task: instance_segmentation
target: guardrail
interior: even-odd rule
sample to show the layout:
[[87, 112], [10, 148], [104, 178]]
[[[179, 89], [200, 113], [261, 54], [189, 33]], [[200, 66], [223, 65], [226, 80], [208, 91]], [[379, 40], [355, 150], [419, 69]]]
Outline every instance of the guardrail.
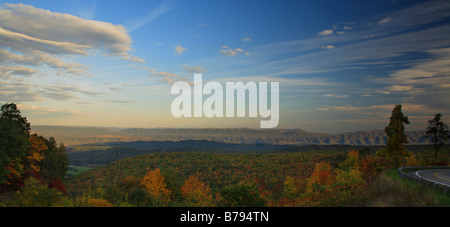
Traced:
[[[436, 169], [440, 169], [444, 167], [400, 167], [402, 168], [398, 168], [398, 172], [402, 178], [404, 178], [413, 181], [413, 182], [425, 184], [442, 191], [443, 192], [447, 195], [450, 195], [450, 187], [447, 185], [439, 183], [440, 182], [431, 181], [425, 178], [419, 176], [415, 174], [418, 171], [423, 170]], [[402, 170], [408, 170], [406, 169], [413, 170], [411, 173], [407, 173]]]

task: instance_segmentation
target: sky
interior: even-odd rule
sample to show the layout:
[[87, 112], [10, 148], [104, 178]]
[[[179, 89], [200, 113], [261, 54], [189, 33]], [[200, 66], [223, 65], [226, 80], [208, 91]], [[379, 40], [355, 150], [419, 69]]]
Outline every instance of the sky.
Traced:
[[204, 82], [215, 81], [225, 85], [226, 82], [279, 82], [279, 128], [297, 128], [313, 132], [333, 133], [370, 130], [383, 130], [395, 105], [402, 104], [404, 113], [411, 121], [406, 130], [425, 130], [428, 121], [437, 113], [441, 113], [445, 122], [450, 112], [450, 1], [379, 0], [375, 1], [323, 0], [310, 1], [290, 0], [279, 1], [271, 0], [135, 0], [123, 1], [103, 0], [31, 1], [0, 1], [0, 103], [16, 103], [32, 125], [93, 126], [131, 128], [259, 128], [262, 118], [175, 118], [171, 112], [171, 103], [178, 96], [170, 94], [172, 85], [180, 81], [192, 82], [194, 74], [202, 73]]

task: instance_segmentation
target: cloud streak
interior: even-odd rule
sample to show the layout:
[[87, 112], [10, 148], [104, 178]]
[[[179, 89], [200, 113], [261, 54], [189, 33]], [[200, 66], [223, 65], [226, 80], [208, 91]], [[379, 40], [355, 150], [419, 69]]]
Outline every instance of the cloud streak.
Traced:
[[173, 5], [169, 4], [165, 1], [155, 8], [150, 10], [145, 16], [138, 18], [132, 20], [128, 22], [127, 27], [130, 32], [132, 32], [140, 28], [145, 26], [164, 14], [171, 10], [173, 7]]
[[[67, 14], [63, 14], [33, 7], [29, 5], [4, 3], [0, 7], [0, 63], [9, 65], [9, 69], [3, 69], [3, 71], [8, 70], [9, 75], [30, 75], [39, 71], [30, 67], [39, 67], [45, 65], [49, 66], [57, 70], [57, 75], [87, 75], [86, 66], [76, 63], [65, 62], [61, 59], [66, 56], [90, 56], [97, 52], [103, 53], [103, 56], [111, 56], [137, 62], [143, 62], [143, 60], [128, 53], [131, 49], [131, 39], [124, 26], [99, 21], [89, 20]], [[22, 70], [14, 70], [10, 67], [22, 67]]]

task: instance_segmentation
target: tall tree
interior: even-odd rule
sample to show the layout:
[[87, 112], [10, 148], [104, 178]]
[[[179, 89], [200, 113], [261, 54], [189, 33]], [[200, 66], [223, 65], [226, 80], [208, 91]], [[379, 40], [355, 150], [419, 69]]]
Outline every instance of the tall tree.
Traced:
[[447, 143], [449, 136], [448, 126], [441, 120], [442, 116], [439, 112], [438, 114], [435, 115], [433, 119], [428, 121], [429, 125], [428, 125], [426, 133], [426, 137], [430, 139], [430, 142], [432, 142], [434, 146], [434, 161], [436, 164], [438, 150], [445, 144]]
[[23, 173], [24, 168], [23, 164], [23, 160], [26, 154], [26, 151], [29, 146], [29, 123], [27, 123], [26, 118], [22, 117], [15, 104], [6, 104], [1, 107], [0, 126], [0, 185], [10, 185], [20, 179]]
[[410, 155], [410, 152], [406, 150], [405, 146], [408, 142], [407, 136], [404, 131], [405, 129], [405, 124], [409, 124], [408, 117], [403, 115], [402, 109], [402, 105], [396, 105], [393, 110], [390, 119], [389, 125], [385, 127], [385, 132], [388, 138], [387, 142], [386, 147], [377, 152], [377, 155], [385, 157], [391, 160], [394, 164], [397, 169], [399, 167], [402, 160]]
[[40, 139], [44, 141], [45, 145], [48, 148], [44, 152], [44, 158], [41, 162], [40, 171], [41, 169], [41, 175], [44, 181], [45, 180], [47, 184], [51, 184], [54, 178], [64, 179], [68, 168], [68, 158], [65, 152], [65, 148], [63, 144], [58, 147], [57, 143], [53, 137], [51, 137], [47, 140], [45, 137], [39, 136]]
[[21, 112], [20, 111], [15, 103], [10, 103], [3, 105], [1, 108], [1, 118], [10, 120], [18, 123], [20, 128], [26, 133], [29, 135], [31, 128], [30, 123], [28, 123], [26, 118], [21, 116]]

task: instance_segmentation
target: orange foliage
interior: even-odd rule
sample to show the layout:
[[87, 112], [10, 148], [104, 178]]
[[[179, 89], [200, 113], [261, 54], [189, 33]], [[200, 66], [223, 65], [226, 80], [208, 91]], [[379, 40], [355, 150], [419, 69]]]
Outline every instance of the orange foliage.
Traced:
[[310, 178], [307, 184], [307, 190], [312, 188], [311, 187], [315, 184], [322, 185], [331, 185], [333, 182], [332, 172], [332, 168], [328, 163], [324, 162], [321, 162], [316, 164], [315, 169]]
[[113, 207], [113, 205], [109, 202], [106, 200], [102, 199], [98, 199], [90, 198], [87, 202], [89, 206], [96, 207]]
[[186, 201], [188, 206], [201, 206], [199, 207], [211, 206], [212, 202], [211, 188], [207, 185], [206, 184], [201, 182], [196, 176], [190, 176], [185, 182], [183, 186], [180, 188], [180, 192], [183, 197]]
[[31, 136], [30, 136], [29, 140], [31, 144], [31, 147], [27, 150], [27, 154], [25, 158], [27, 164], [31, 169], [36, 171], [37, 172], [41, 171], [40, 170], [39, 163], [44, 159], [44, 155], [43, 152], [48, 149], [44, 141], [35, 134]]
[[160, 201], [165, 201], [169, 200], [170, 192], [167, 188], [167, 186], [164, 181], [164, 178], [161, 173], [159, 168], [156, 169], [148, 172], [147, 172], [141, 182], [141, 185], [145, 187], [147, 191], [152, 198], [162, 200]]
[[308, 205], [315, 205], [319, 202], [330, 196], [330, 190], [332, 190], [332, 185], [335, 181], [335, 177], [332, 173], [332, 168], [328, 163], [324, 162], [316, 163], [315, 169], [308, 181], [306, 187], [306, 198], [311, 204]]
[[22, 175], [23, 167], [23, 165], [21, 165], [19, 160], [17, 159], [15, 160], [13, 160], [13, 162], [6, 164], [6, 169], [9, 170], [9, 174], [7, 176], [8, 182], [7, 180], [6, 185], [15, 185], [13, 184], [17, 183], [17, 179], [20, 179]]
[[359, 164], [361, 173], [362, 173], [362, 176], [366, 183], [371, 183], [377, 174], [376, 165], [376, 161], [374, 158], [370, 157], [365, 157], [361, 159]]

